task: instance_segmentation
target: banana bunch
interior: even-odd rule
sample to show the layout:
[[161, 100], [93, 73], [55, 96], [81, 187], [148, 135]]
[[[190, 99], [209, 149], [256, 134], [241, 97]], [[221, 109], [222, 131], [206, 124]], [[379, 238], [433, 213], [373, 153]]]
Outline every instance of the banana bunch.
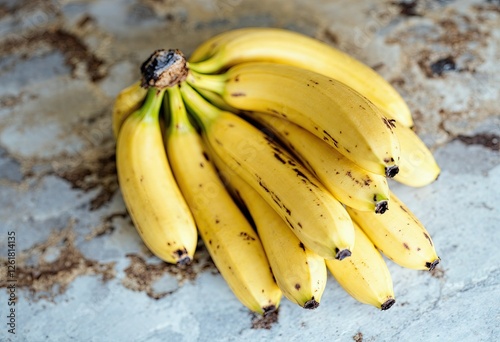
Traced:
[[253, 312], [265, 315], [279, 308], [281, 296], [306, 309], [318, 308], [327, 283], [327, 269], [344, 290], [360, 302], [387, 311], [395, 302], [393, 282], [384, 257], [403, 267], [419, 270], [433, 270], [440, 261], [429, 233], [421, 222], [389, 188], [390, 179], [412, 187], [426, 186], [438, 178], [440, 170], [432, 154], [412, 129], [413, 121], [407, 105], [394, 88], [372, 69], [344, 53], [315, 39], [286, 30], [266, 28], [245, 28], [222, 33], [201, 44], [187, 60], [179, 50], [156, 50], [141, 66], [142, 80], [124, 89], [116, 98], [112, 113], [113, 131], [116, 138], [117, 173], [125, 204], [140, 236], [150, 251], [166, 262], [184, 265], [192, 262], [198, 238], [202, 240], [219, 272], [240, 302]]

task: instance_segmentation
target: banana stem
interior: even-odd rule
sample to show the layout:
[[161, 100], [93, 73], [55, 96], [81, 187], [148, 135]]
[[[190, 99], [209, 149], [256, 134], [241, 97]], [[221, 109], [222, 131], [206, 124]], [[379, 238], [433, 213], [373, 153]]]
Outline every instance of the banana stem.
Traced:
[[207, 75], [198, 73], [192, 70], [189, 70], [186, 80], [192, 87], [196, 88], [200, 88], [212, 91], [218, 94], [223, 95], [225, 88], [225, 84], [227, 76], [225, 74], [215, 75]]
[[148, 122], [153, 122], [159, 119], [159, 114], [161, 105], [163, 101], [163, 97], [166, 89], [149, 88], [144, 104], [139, 111], [140, 115], [144, 116], [144, 120]]
[[188, 107], [203, 127], [207, 126], [211, 121], [215, 119], [220, 115], [221, 111], [216, 107], [211, 104], [206, 100], [189, 85], [185, 82], [183, 82], [180, 87], [180, 91], [185, 102]]
[[218, 52], [215, 55], [203, 61], [197, 62], [192, 62], [188, 63], [188, 67], [189, 69], [199, 73], [213, 73], [218, 71], [222, 68], [224, 64], [224, 60], [218, 56]]
[[141, 66], [142, 81], [141, 85], [145, 87], [152, 87], [162, 89], [175, 86], [185, 79], [188, 71], [186, 66], [187, 62], [183, 54], [180, 50], [176, 50], [172, 49], [168, 50], [161, 49], [155, 51]]
[[220, 94], [218, 94], [212, 91], [207, 90], [202, 88], [199, 88], [195, 90], [201, 95], [210, 103], [215, 106], [224, 111], [235, 113], [239, 113], [240, 111], [226, 103]]
[[188, 133], [194, 131], [194, 128], [189, 120], [185, 105], [183, 101], [182, 96], [180, 90], [178, 86], [173, 86], [175, 87], [167, 88], [170, 110], [170, 123], [168, 129], [168, 134], [177, 133]]

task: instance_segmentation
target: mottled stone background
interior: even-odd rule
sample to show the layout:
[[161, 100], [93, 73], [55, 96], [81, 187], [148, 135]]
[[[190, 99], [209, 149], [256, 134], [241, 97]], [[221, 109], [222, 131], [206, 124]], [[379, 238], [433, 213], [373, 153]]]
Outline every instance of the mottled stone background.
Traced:
[[[0, 2], [0, 246], [0, 341], [233, 341], [256, 340], [293, 341], [499, 341], [500, 255], [500, 150], [500, 2], [496, 0], [355, 1], [131, 0], [58, 0], [24, 1], [4, 0]], [[138, 65], [156, 48], [180, 48], [188, 55], [201, 41], [223, 30], [246, 26], [270, 26], [290, 28], [318, 38], [349, 53], [376, 69], [401, 92], [414, 113], [417, 132], [432, 149], [443, 170], [439, 180], [426, 188], [414, 189], [391, 183], [394, 190], [418, 216], [432, 235], [443, 263], [432, 273], [407, 270], [389, 262], [398, 303], [385, 313], [352, 300], [331, 277], [319, 309], [308, 312], [284, 300], [278, 313], [265, 320], [256, 319], [237, 301], [215, 269], [201, 242], [193, 266], [181, 269], [162, 263], [147, 251], [130, 222], [117, 185], [110, 111], [114, 95], [139, 77]], [[16, 233], [16, 336], [8, 333], [7, 233]]]

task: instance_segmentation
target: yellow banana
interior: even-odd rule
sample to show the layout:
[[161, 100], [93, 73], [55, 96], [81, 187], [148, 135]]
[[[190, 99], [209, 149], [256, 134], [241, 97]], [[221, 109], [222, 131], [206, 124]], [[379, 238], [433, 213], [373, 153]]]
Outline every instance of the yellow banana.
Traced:
[[227, 44], [228, 40], [238, 36], [241, 34], [238, 30], [230, 30], [232, 31], [227, 31], [222, 34], [214, 36], [202, 42], [190, 56], [189, 58], [189, 62], [198, 62], [203, 61], [212, 56], [222, 44]]
[[120, 129], [123, 123], [129, 115], [133, 113], [139, 109], [143, 103], [147, 93], [147, 89], [142, 87], [140, 81], [135, 83], [122, 90], [116, 97], [112, 111], [112, 125], [113, 133], [116, 140]]
[[268, 259], [274, 276], [278, 285], [287, 299], [306, 309], [316, 309], [319, 305], [327, 282], [327, 273], [324, 259], [304, 246], [274, 209], [249, 185], [231, 170], [222, 161], [216, 162], [217, 166], [235, 197], [241, 201], [248, 210], [254, 222]]
[[237, 298], [252, 311], [262, 314], [268, 313], [278, 307], [282, 294], [274, 280], [264, 250], [258, 237], [252, 227], [233, 200], [225, 188], [203, 146], [201, 138], [189, 121], [178, 87], [167, 88], [169, 96], [170, 108], [170, 123], [166, 135], [168, 156], [178, 183], [191, 209], [201, 236], [216, 266]]
[[430, 235], [423, 225], [400, 199], [399, 199], [391, 192], [390, 196], [391, 206], [389, 210], [383, 215], [378, 215], [368, 212], [363, 212], [350, 208], [346, 208], [353, 219], [357, 223], [378, 249], [390, 259], [403, 267], [420, 270], [430, 270], [434, 269], [440, 260], [436, 252]]
[[425, 144], [412, 129], [396, 123], [393, 129], [400, 143], [401, 154], [399, 163], [400, 171], [393, 179], [405, 185], [415, 187], [421, 187], [429, 184], [436, 180], [440, 173], [440, 169], [432, 153]]
[[387, 266], [384, 260], [373, 244], [355, 222], [354, 227], [356, 243], [352, 253], [351, 257], [344, 262], [340, 262], [336, 260], [326, 260], [327, 267], [343, 289], [359, 302], [372, 305], [383, 310], [389, 309], [395, 302], [392, 279]]
[[260, 113], [252, 113], [251, 117], [260, 123], [264, 125], [265, 129], [276, 135], [323, 184], [338, 200], [348, 206], [365, 211], [372, 211], [382, 215], [388, 208], [389, 188], [385, 177], [365, 170], [354, 163], [320, 139], [298, 126], [284, 119], [278, 117]]
[[176, 183], [167, 159], [159, 123], [159, 112], [164, 92], [152, 88], [148, 92], [144, 105], [137, 111], [127, 117], [120, 131], [116, 145], [116, 158], [118, 178], [124, 201], [136, 228], [147, 247], [157, 256], [166, 262], [182, 264], [188, 263], [192, 260], [197, 242], [197, 234], [195, 222], [187, 205]]
[[399, 93], [382, 76], [366, 65], [345, 53], [320, 41], [299, 33], [275, 28], [243, 28], [222, 33], [208, 40], [195, 50], [189, 61], [189, 66], [192, 70], [202, 73], [215, 73], [240, 63], [257, 61], [278, 63], [292, 65], [319, 73], [335, 79], [347, 85], [365, 96], [382, 110], [384, 114], [405, 126], [412, 127], [413, 121], [409, 108]]
[[224, 111], [232, 112], [238, 114], [236, 113], [242, 112], [226, 103], [222, 97], [218, 94], [208, 90], [200, 88], [198, 88], [197, 91], [199, 93], [209, 102], [216, 107]]
[[363, 96], [341, 83], [325, 76], [292, 66], [268, 63], [249, 63], [234, 66], [223, 75], [202, 75], [190, 71], [187, 80], [193, 87], [207, 89], [220, 94], [229, 105], [241, 110], [264, 112], [284, 118], [302, 127], [322, 139], [358, 165], [374, 173], [392, 177], [398, 172], [399, 144], [396, 136], [392, 130], [393, 121], [382, 116], [377, 108]]
[[278, 213], [287, 223], [304, 245], [323, 257], [342, 259], [350, 255], [350, 250], [354, 244], [354, 234], [351, 220], [342, 205], [302, 166], [255, 127], [236, 115], [231, 113], [222, 111], [207, 102], [187, 84], [183, 82], [181, 89], [184, 100], [200, 123], [205, 141], [211, 150], [225, 163], [256, 190]]

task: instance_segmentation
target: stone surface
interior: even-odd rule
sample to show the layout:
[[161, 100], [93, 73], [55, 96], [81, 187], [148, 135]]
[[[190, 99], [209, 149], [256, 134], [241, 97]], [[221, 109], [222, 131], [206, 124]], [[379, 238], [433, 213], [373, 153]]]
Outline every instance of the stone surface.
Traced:
[[[447, 1], [283, 1], [265, 2], [234, 0], [159, 1], [147, 0], [39, 1], [2, 1], [0, 9], [0, 257], [2, 261], [0, 307], [2, 341], [232, 341], [260, 340], [291, 341], [490, 341], [500, 340], [499, 208], [500, 198], [500, 109], [500, 4], [496, 1], [465, 0]], [[278, 314], [262, 323], [235, 299], [200, 243], [193, 266], [182, 269], [162, 263], [147, 251], [130, 222], [116, 181], [110, 111], [114, 95], [139, 77], [139, 64], [156, 48], [179, 48], [188, 55], [200, 42], [221, 31], [242, 26], [280, 26], [312, 35], [355, 56], [377, 70], [397, 88], [412, 107], [418, 133], [432, 149], [443, 171], [438, 181], [419, 190], [391, 182], [392, 189], [424, 223], [431, 234], [443, 263], [432, 273], [404, 269], [388, 261], [398, 302], [387, 313], [357, 302], [346, 294], [331, 277], [319, 308], [310, 312], [283, 300]], [[8, 333], [7, 233], [16, 232], [16, 335]]]

